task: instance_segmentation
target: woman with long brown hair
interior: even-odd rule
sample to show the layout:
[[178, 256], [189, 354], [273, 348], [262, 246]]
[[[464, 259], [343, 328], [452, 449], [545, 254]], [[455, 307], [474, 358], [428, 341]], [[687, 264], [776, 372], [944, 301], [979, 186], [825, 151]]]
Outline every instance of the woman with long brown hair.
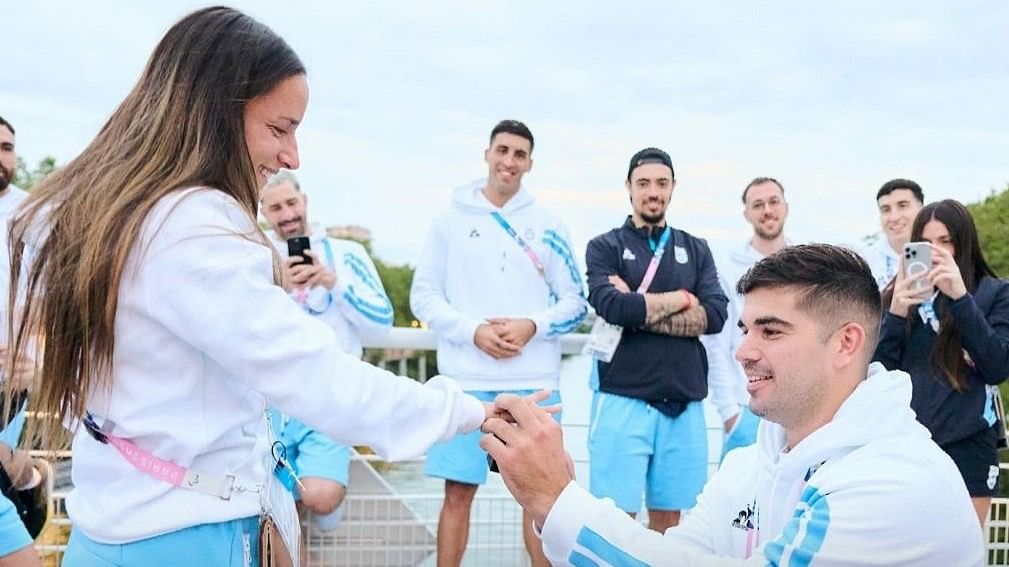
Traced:
[[[968, 209], [955, 200], [949, 199], [927, 205], [916, 215], [911, 236], [911, 242], [928, 242], [931, 252], [931, 270], [907, 277], [902, 266], [893, 283], [884, 290], [883, 303], [886, 308], [875, 358], [888, 368], [904, 370], [910, 374], [913, 386], [911, 405], [921, 423], [928, 427], [935, 442], [948, 453], [961, 471], [983, 527], [998, 478], [996, 419], [993, 404], [994, 387], [1009, 377], [1009, 283], [997, 277], [984, 259], [974, 222]], [[919, 288], [914, 284], [920, 280], [927, 282]]]
[[308, 93], [304, 66], [289, 46], [266, 26], [234, 10], [217, 6], [192, 13], [175, 24], [158, 44], [137, 84], [113, 113], [91, 145], [34, 190], [12, 227], [12, 278], [23, 313], [14, 329], [14, 354], [24, 351], [31, 336], [44, 336], [43, 359], [34, 405], [54, 419], [42, 425], [41, 438], [53, 440], [65, 424], [73, 429], [73, 491], [66, 500], [74, 526], [64, 565], [245, 565], [256, 556], [261, 512], [270, 512], [295, 558], [297, 537], [289, 524], [294, 508], [288, 492], [270, 487], [277, 456], [271, 449], [264, 412], [268, 404], [311, 424], [339, 443], [369, 445], [390, 459], [420, 455], [435, 441], [479, 428], [489, 408], [440, 377], [429, 388], [380, 370], [341, 353], [329, 328], [305, 315], [278, 284], [278, 259], [256, 222], [258, 191], [273, 172], [299, 167], [296, 132], [306, 110]]

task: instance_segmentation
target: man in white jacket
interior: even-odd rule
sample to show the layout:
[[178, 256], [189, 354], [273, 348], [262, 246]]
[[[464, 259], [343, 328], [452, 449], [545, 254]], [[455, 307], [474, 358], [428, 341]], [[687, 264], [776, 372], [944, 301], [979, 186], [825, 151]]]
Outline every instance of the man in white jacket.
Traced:
[[735, 291], [735, 286], [744, 274], [758, 261], [791, 244], [785, 237], [784, 227], [789, 210], [781, 183], [772, 177], [757, 177], [748, 184], [742, 193], [743, 217], [752, 227], [752, 235], [743, 246], [715, 259], [724, 293], [729, 299], [727, 323], [717, 335], [704, 335], [699, 337], [706, 348], [709, 368], [708, 379], [712, 401], [722, 419], [725, 433], [722, 449], [722, 456], [732, 449], [752, 444], [755, 440], [759, 420], [748, 408], [749, 396], [746, 390], [746, 378], [741, 365], [734, 360], [733, 356], [743, 336], [735, 322], [739, 320], [742, 307], [742, 297]]
[[[520, 182], [532, 166], [533, 136], [524, 123], [506, 119], [493, 128], [485, 155], [489, 177], [455, 190], [450, 208], [434, 219], [414, 277], [411, 293], [411, 308], [415, 315], [438, 334], [438, 370], [455, 378], [463, 389], [488, 402], [502, 392], [523, 393], [546, 388], [555, 392], [546, 403], [559, 404], [560, 335], [574, 330], [587, 311], [581, 281], [564, 223], [538, 206]], [[485, 482], [488, 469], [486, 455], [480, 448], [478, 432], [437, 445], [430, 450], [424, 470], [428, 475], [445, 479], [445, 496], [438, 528], [438, 566], [459, 565], [468, 539], [470, 508], [478, 486]], [[538, 539], [533, 535], [528, 517], [524, 517], [524, 540], [535, 565], [545, 565]]]
[[[393, 309], [371, 259], [362, 245], [354, 241], [331, 238], [319, 227], [308, 222], [307, 198], [294, 174], [285, 170], [271, 177], [261, 193], [261, 213], [271, 226], [274, 244], [284, 259], [285, 283], [289, 295], [309, 314], [324, 322], [332, 329], [342, 351], [358, 358], [362, 356], [362, 337], [380, 337], [387, 334], [393, 323]], [[315, 525], [325, 531], [335, 529], [342, 514], [339, 508], [346, 496], [351, 450], [349, 446], [337, 444], [314, 429], [282, 412], [271, 410], [271, 423], [276, 439], [284, 444], [287, 459], [294, 472], [280, 465], [276, 471], [282, 482], [299, 499], [299, 512], [311, 512]], [[287, 238], [309, 237], [310, 247], [302, 256], [288, 256]], [[303, 263], [307, 255], [312, 263]]]
[[985, 562], [984, 541], [964, 484], [950, 458], [935, 445], [910, 408], [911, 386], [908, 375], [869, 363], [878, 336], [881, 305], [875, 280], [863, 259], [847, 249], [828, 245], [791, 246], [757, 263], [736, 288], [746, 296], [741, 321], [746, 336], [735, 356], [745, 367], [753, 412], [763, 418], [756, 444], [732, 452], [706, 486], [696, 506], [680, 525], [661, 535], [647, 530], [606, 501], [595, 499], [574, 482], [563, 453], [560, 430], [534, 405], [506, 396], [496, 402], [517, 417], [517, 426], [495, 419], [485, 422], [482, 444], [496, 458], [508, 487], [541, 527], [545, 553], [554, 565], [680, 565], [806, 565], [829, 566], [876, 565], [979, 566]]

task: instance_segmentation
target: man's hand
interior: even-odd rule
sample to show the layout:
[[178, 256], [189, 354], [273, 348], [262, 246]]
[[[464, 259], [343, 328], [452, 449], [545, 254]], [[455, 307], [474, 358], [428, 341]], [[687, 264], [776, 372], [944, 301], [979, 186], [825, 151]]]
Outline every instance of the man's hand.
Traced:
[[481, 350], [496, 359], [500, 359], [507, 358], [518, 355], [521, 351], [521, 346], [512, 342], [506, 340], [501, 337], [495, 325], [489, 323], [485, 323], [478, 326], [474, 334], [473, 343]]
[[7, 345], [0, 345], [0, 372], [5, 380], [11, 380], [13, 385], [11, 389], [15, 391], [25, 390], [34, 391], [34, 380], [36, 368], [35, 361], [30, 357], [24, 354], [20, 355], [11, 365], [9, 359], [9, 351]]
[[335, 274], [327, 269], [317, 254], [310, 250], [305, 250], [304, 254], [312, 260], [312, 264], [300, 263], [304, 259], [300, 256], [289, 257], [285, 261], [285, 270], [286, 274], [285, 281], [288, 290], [299, 288], [310, 289], [317, 286], [323, 286], [331, 290], [336, 284], [337, 279]]
[[543, 526], [547, 515], [563, 490], [574, 478], [571, 462], [563, 447], [562, 427], [542, 408], [529, 398], [522, 398], [509, 394], [500, 394], [495, 401], [496, 410], [506, 413], [515, 419], [515, 423], [511, 424], [501, 418], [490, 418], [484, 424], [482, 430], [486, 433], [479, 443], [496, 461], [506, 486], [520, 504], [532, 517], [537, 526]]
[[617, 290], [623, 293], [630, 293], [631, 291], [627, 283], [621, 278], [617, 275], [613, 274], [608, 277], [609, 283], [613, 285]]
[[532, 320], [524, 318], [492, 318], [487, 321], [493, 326], [499, 337], [508, 342], [516, 345], [520, 348], [524, 347], [535, 334], [536, 330], [536, 325]]

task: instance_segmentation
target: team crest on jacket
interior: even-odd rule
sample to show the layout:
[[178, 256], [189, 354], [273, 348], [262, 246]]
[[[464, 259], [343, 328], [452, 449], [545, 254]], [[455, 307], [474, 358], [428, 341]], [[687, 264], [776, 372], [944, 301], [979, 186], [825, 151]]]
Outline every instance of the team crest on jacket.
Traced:
[[674, 246], [674, 256], [676, 261], [680, 264], [684, 264], [688, 263], [689, 259], [688, 254], [686, 248], [678, 246]]

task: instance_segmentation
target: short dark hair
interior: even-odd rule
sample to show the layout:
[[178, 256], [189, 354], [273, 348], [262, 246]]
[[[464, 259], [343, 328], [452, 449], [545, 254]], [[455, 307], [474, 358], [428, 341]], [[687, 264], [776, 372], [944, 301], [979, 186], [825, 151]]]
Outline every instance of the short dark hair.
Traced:
[[627, 175], [627, 181], [630, 181], [634, 169], [641, 165], [652, 163], [658, 163], [666, 166], [670, 168], [672, 178], [675, 179], [675, 173], [669, 154], [662, 150], [654, 147], [648, 147], [635, 153], [630, 160]]
[[14, 127], [5, 119], [1, 116], [0, 117], [0, 126], [5, 126], [10, 130], [12, 134], [16, 134]]
[[783, 197], [783, 195], [785, 190], [781, 183], [773, 177], [756, 177], [746, 186], [742, 194], [742, 200], [743, 204], [746, 204], [746, 199], [749, 189], [753, 186], [769, 182], [774, 183], [780, 190]]
[[489, 140], [491, 143], [497, 134], [502, 133], [509, 133], [524, 138], [530, 142], [530, 154], [534, 146], [534, 138], [529, 128], [520, 121], [507, 119], [500, 122], [492, 129]]
[[[736, 289], [739, 294], [746, 294], [758, 289], [794, 286], [800, 290], [795, 303], [797, 309], [814, 314], [828, 323], [826, 330], [833, 332], [835, 325], [843, 324], [843, 319], [860, 323], [866, 332], [867, 362], [874, 352], [878, 339], [882, 308], [878, 287], [869, 267], [859, 254], [847, 248], [826, 244], [810, 244], [787, 247], [755, 264], [738, 282]], [[820, 338], [826, 340], [829, 334]]]
[[876, 197], [877, 202], [882, 197], [887, 195], [896, 190], [906, 189], [911, 191], [920, 203], [924, 204], [924, 197], [922, 189], [918, 183], [909, 179], [897, 178], [889, 181], [883, 184], [878, 191]]

